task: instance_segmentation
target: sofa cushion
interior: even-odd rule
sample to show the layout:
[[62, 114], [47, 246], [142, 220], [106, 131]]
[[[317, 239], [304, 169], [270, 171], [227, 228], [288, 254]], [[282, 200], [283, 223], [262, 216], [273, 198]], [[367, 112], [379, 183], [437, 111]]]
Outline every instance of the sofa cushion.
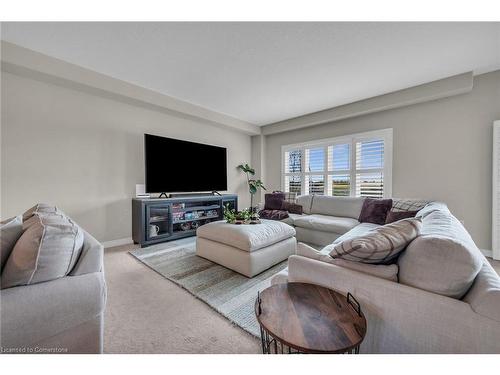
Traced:
[[294, 226], [294, 223], [295, 219], [299, 218], [304, 216], [305, 215], [293, 214], [294, 213], [289, 213], [287, 218], [286, 218], [280, 221], [287, 224]]
[[306, 215], [294, 219], [294, 225], [297, 227], [312, 229], [318, 231], [327, 232], [331, 232], [339, 234], [343, 234], [358, 225], [360, 223], [355, 219], [344, 217], [339, 217], [316, 214]]
[[0, 224], [0, 270], [3, 268], [7, 260], [13, 249], [15, 244], [22, 234], [23, 232], [22, 216], [18, 215], [20, 216], [13, 217], [3, 221]]
[[381, 265], [367, 264], [356, 262], [348, 261], [341, 259], [333, 259], [329, 254], [333, 245], [330, 245], [319, 251], [303, 243], [297, 243], [297, 255], [306, 257], [320, 261], [332, 264], [374, 276], [397, 282], [398, 266], [394, 264], [390, 265]]
[[303, 208], [303, 213], [306, 214], [310, 214], [311, 212], [313, 197], [313, 195], [303, 195], [297, 197], [296, 203], [302, 206]]
[[262, 224], [252, 225], [239, 225], [231, 224], [221, 221], [212, 222], [202, 226], [197, 229], [197, 237], [203, 238], [218, 242], [246, 251], [254, 251], [282, 241], [295, 236], [295, 228], [282, 222], [262, 219]]
[[22, 285], [33, 284], [56, 279], [68, 275], [78, 258], [83, 244], [83, 231], [68, 218], [57, 215], [37, 215], [31, 217], [25, 224], [25, 230], [19, 239], [6, 263], [1, 276], [2, 289]]
[[423, 218], [421, 235], [410, 244], [398, 260], [400, 271], [399, 275], [401, 283], [442, 295], [459, 299], [468, 291], [482, 266], [484, 257], [476, 246], [468, 233], [458, 220], [446, 209], [428, 212]]
[[399, 256], [399, 253], [403, 251], [410, 242], [418, 236], [422, 225], [420, 219], [410, 218], [376, 228], [368, 232], [363, 236], [350, 239], [335, 244], [330, 254], [335, 259], [339, 258], [363, 263], [380, 264], [387, 263]]
[[418, 211], [392, 211], [392, 210], [387, 213], [386, 221], [385, 219], [385, 224], [387, 224], [407, 218], [410, 218], [415, 217]]
[[387, 215], [392, 206], [392, 199], [378, 199], [366, 198], [363, 203], [362, 207], [361, 212], [358, 219], [361, 222], [365, 222], [383, 225], [385, 224]]
[[362, 205], [365, 198], [359, 197], [337, 197], [314, 195], [312, 199], [311, 213], [315, 214], [319, 214], [332, 216], [352, 218], [357, 220], [361, 212]]

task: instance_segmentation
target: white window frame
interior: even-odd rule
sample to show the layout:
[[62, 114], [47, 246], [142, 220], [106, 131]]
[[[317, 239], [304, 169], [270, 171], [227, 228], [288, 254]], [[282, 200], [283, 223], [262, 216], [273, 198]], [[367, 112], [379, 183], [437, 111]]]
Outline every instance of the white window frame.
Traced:
[[[281, 148], [281, 190], [284, 191], [286, 176], [298, 175], [301, 176], [301, 194], [306, 194], [306, 176], [311, 175], [323, 175], [324, 181], [324, 194], [327, 194], [329, 185], [328, 176], [336, 174], [345, 174], [350, 176], [350, 197], [356, 196], [356, 172], [374, 172], [381, 171], [381, 169], [368, 169], [356, 170], [356, 143], [360, 141], [380, 140], [384, 139], [384, 165], [382, 170], [384, 178], [384, 198], [392, 197], [392, 170], [393, 148], [393, 128], [384, 129], [330, 138], [317, 140], [294, 144], [284, 145]], [[350, 169], [345, 171], [336, 171], [330, 170], [328, 154], [328, 147], [333, 145], [350, 143]], [[306, 155], [305, 150], [311, 148], [324, 148], [325, 155], [324, 168], [323, 172], [306, 172]], [[285, 173], [285, 152], [300, 150], [302, 155], [301, 160], [301, 172]]]

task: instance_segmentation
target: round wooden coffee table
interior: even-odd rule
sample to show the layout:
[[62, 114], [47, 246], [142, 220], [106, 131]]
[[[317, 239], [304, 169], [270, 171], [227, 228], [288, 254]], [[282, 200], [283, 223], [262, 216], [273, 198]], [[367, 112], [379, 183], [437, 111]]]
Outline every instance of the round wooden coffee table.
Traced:
[[286, 283], [271, 286], [260, 293], [255, 304], [255, 312], [260, 325], [263, 354], [282, 353], [359, 353], [359, 347], [365, 336], [367, 327], [366, 320], [359, 304], [349, 292], [347, 297], [330, 289], [316, 285], [304, 283]]

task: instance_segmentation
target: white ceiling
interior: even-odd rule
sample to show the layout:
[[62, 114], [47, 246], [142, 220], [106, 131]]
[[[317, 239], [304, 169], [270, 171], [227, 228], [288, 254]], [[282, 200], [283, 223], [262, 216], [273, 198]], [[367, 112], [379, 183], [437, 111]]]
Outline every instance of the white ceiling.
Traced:
[[137, 85], [222, 113], [259, 125], [267, 124], [386, 93], [472, 70], [476, 74], [500, 69], [500, 23], [144, 23], [133, 22], [129, 23], [2, 23], [2, 39]]

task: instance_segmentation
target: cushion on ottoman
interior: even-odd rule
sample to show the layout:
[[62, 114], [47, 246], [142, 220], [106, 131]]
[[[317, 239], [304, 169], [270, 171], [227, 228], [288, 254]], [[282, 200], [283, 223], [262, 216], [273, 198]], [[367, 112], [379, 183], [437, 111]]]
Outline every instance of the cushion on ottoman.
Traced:
[[83, 245], [83, 231], [68, 218], [57, 215], [37, 215], [31, 217], [25, 224], [26, 228], [14, 247], [11, 254], [6, 263], [1, 276], [1, 289], [22, 285], [27, 285], [56, 279], [68, 275], [75, 263]]
[[219, 221], [206, 224], [197, 229], [197, 237], [205, 238], [214, 241], [229, 245], [245, 251], [254, 251], [295, 236], [295, 229], [289, 225], [278, 221], [267, 220], [263, 219], [261, 224], [249, 225], [241, 225], [229, 224], [224, 221]]

